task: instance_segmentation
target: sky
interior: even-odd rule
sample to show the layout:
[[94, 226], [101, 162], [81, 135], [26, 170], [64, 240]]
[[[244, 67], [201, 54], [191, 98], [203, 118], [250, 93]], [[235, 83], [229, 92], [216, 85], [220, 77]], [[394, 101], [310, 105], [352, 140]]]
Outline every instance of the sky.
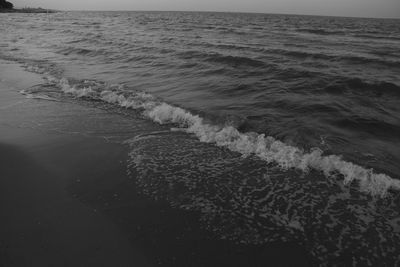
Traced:
[[63, 10], [145, 10], [168, 11], [216, 11], [239, 12], [276, 13], [287, 14], [323, 15], [332, 16], [378, 17], [389, 18], [400, 18], [400, 0], [110, 0], [69, 0], [65, 1], [59, 0], [7, 0], [12, 2], [17, 7], [38, 7]]

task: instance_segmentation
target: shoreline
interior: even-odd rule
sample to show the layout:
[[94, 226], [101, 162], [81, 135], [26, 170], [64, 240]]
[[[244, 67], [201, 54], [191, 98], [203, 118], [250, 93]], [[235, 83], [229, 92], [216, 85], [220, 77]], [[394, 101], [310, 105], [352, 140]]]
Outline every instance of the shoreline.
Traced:
[[[19, 91], [44, 82], [40, 76], [23, 70], [19, 64], [0, 60], [0, 163], [0, 207], [6, 220], [0, 221], [0, 265], [11, 266], [31, 265], [36, 266], [63, 265], [70, 266], [262, 266], [269, 264], [276, 266], [309, 266], [310, 262], [305, 249], [294, 243], [275, 242], [262, 245], [244, 245], [221, 239], [202, 227], [198, 213], [173, 208], [165, 201], [153, 200], [142, 194], [135, 184], [134, 178], [127, 177], [127, 167], [128, 147], [118, 142], [112, 142], [92, 132], [114, 130], [110, 122], [118, 121], [119, 125], [125, 121], [128, 128], [141, 127], [140, 121], [135, 123], [133, 119], [76, 104], [25, 98]], [[86, 128], [82, 131], [83, 124]]]
[[0, 123], [0, 183], [1, 199], [0, 203], [3, 219], [0, 223], [0, 266], [49, 266], [54, 265], [75, 266], [152, 266], [143, 254], [109, 218], [102, 212], [97, 212], [89, 205], [83, 203], [75, 193], [68, 190], [70, 185], [91, 176], [99, 177], [102, 173], [110, 175], [109, 169], [114, 176], [113, 183], [126, 178], [121, 163], [126, 152], [124, 146], [106, 142], [99, 138], [93, 138], [54, 131], [39, 126], [45, 119], [43, 114], [35, 109], [57, 110], [58, 103], [28, 99], [19, 94], [20, 89], [43, 82], [39, 76], [25, 71], [16, 63], [0, 61], [0, 106], [1, 110]]

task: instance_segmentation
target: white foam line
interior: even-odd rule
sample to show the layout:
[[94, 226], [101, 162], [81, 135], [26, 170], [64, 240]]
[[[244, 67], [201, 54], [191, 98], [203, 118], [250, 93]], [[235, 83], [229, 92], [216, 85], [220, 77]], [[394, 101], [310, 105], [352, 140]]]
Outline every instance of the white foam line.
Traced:
[[349, 184], [357, 180], [361, 190], [375, 196], [385, 196], [389, 189], [400, 190], [400, 180], [394, 179], [387, 175], [375, 173], [373, 169], [366, 169], [358, 165], [342, 160], [340, 156], [334, 155], [324, 156], [322, 150], [316, 148], [307, 153], [296, 147], [288, 145], [270, 136], [251, 132], [247, 133], [241, 133], [235, 128], [231, 126], [222, 127], [205, 123], [203, 119], [197, 115], [194, 115], [184, 109], [170, 105], [166, 103], [156, 101], [152, 95], [146, 93], [138, 92], [133, 93], [127, 97], [120, 93], [108, 90], [97, 92], [90, 87], [78, 88], [69, 84], [68, 80], [60, 79], [59, 84], [63, 92], [79, 97], [90, 97], [131, 109], [144, 109], [143, 114], [155, 122], [162, 124], [173, 123], [179, 125], [181, 130], [194, 135], [202, 142], [213, 143], [217, 145], [240, 153], [244, 156], [255, 155], [269, 163], [276, 163], [283, 169], [288, 169], [292, 168], [301, 170], [307, 172], [312, 169], [322, 172], [325, 176], [330, 178], [335, 177], [339, 174], [343, 176], [344, 184]]
[[340, 156], [335, 155], [325, 156], [322, 155], [322, 150], [315, 148], [309, 153], [305, 153], [297, 147], [290, 146], [269, 136], [263, 134], [249, 133], [241, 133], [235, 128], [231, 126], [221, 127], [210, 125], [203, 122], [203, 119], [196, 115], [193, 115], [183, 109], [163, 103], [145, 112], [152, 120], [161, 124], [170, 123], [177, 123], [185, 128], [186, 132], [194, 134], [203, 142], [214, 143], [240, 153], [245, 156], [253, 154], [269, 163], [277, 163], [281, 168], [286, 169], [294, 168], [307, 172], [311, 169], [323, 172], [326, 177], [334, 177], [338, 174], [343, 176], [345, 184], [349, 184], [353, 181], [358, 181], [360, 186], [361, 190], [369, 193], [375, 196], [385, 196], [389, 189], [400, 190], [400, 180], [394, 179], [384, 174], [378, 174], [374, 173], [373, 169], [366, 169], [358, 165], [342, 160]]

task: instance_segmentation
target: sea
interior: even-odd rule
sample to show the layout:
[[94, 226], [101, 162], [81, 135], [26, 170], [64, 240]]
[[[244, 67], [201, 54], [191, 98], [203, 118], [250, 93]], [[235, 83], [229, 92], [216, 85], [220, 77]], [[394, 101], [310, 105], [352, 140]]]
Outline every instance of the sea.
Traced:
[[126, 163], [127, 174], [148, 198], [166, 202], [172, 207], [183, 211], [199, 213], [201, 226], [218, 238], [240, 244], [257, 245], [273, 242], [295, 242], [305, 248], [316, 265], [337, 266], [398, 266], [400, 260], [400, 20], [267, 14], [195, 12], [60, 12], [49, 14], [0, 14], [0, 59], [18, 62], [27, 70], [42, 75], [46, 82], [23, 90], [21, 94], [39, 101], [60, 101], [98, 108], [131, 120], [136, 133], [129, 136], [119, 128], [118, 120], [113, 122], [113, 135], [106, 138], [129, 147], [129, 159]]

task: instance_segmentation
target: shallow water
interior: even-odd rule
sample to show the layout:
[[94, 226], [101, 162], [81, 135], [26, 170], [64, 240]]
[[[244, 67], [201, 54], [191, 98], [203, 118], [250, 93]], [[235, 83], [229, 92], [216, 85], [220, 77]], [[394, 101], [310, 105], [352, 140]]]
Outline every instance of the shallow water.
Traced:
[[0, 57], [21, 62], [31, 71], [41, 73], [47, 80], [47, 84], [34, 86], [22, 92], [28, 97], [57, 101], [76, 101], [82, 104], [100, 107], [111, 112], [123, 112], [122, 116], [139, 117], [162, 125], [129, 138], [124, 142], [132, 147], [128, 169], [131, 174], [135, 173], [139, 185], [150, 197], [166, 199], [173, 206], [202, 212], [204, 226], [220, 236], [241, 243], [258, 244], [278, 240], [295, 240], [306, 247], [319, 263], [375, 265], [383, 261], [390, 265], [399, 261], [400, 221], [398, 192], [400, 188], [400, 108], [400, 22], [393, 20], [252, 14], [166, 12], [69, 12], [46, 15], [1, 14], [1, 22]]

